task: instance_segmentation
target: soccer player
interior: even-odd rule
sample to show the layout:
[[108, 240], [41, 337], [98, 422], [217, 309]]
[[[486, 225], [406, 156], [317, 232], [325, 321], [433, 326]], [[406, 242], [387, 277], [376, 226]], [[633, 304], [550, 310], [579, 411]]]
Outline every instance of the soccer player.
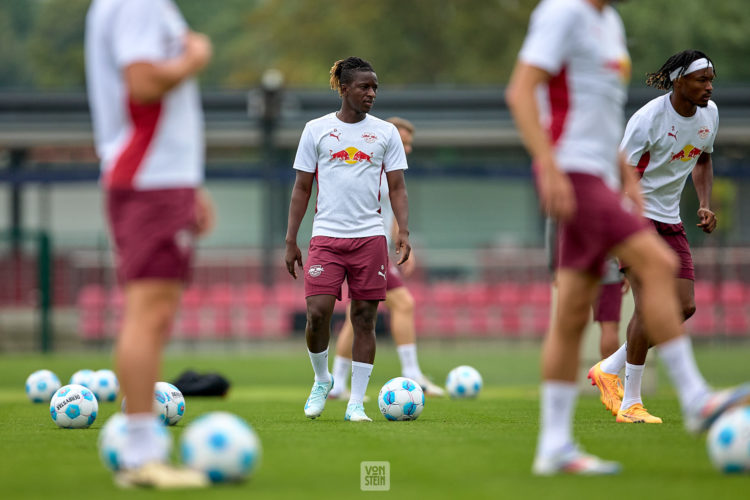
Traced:
[[87, 15], [85, 47], [88, 96], [92, 115], [97, 154], [101, 161], [101, 178], [111, 238], [114, 246], [118, 278], [124, 290], [125, 308], [122, 328], [115, 349], [116, 370], [127, 402], [127, 442], [122, 454], [122, 470], [115, 475], [115, 483], [124, 487], [186, 488], [207, 486], [206, 476], [194, 471], [167, 465], [168, 450], [159, 446], [155, 416], [152, 411], [154, 384], [159, 378], [162, 351], [177, 311], [183, 287], [188, 277], [195, 238], [209, 230], [213, 223], [213, 210], [209, 198], [200, 188], [204, 174], [203, 120], [198, 85], [193, 77], [206, 66], [212, 55], [211, 43], [205, 35], [192, 32], [171, 0], [93, 0]]
[[[306, 417], [313, 419], [321, 414], [335, 381], [328, 370], [328, 348], [332, 315], [336, 299], [341, 300], [343, 280], [348, 283], [353, 331], [351, 394], [345, 415], [347, 421], [372, 421], [365, 413], [363, 403], [375, 356], [375, 325], [378, 303], [386, 298], [388, 252], [379, 196], [383, 170], [390, 190], [390, 200], [399, 229], [395, 239], [396, 252], [401, 254], [399, 265], [407, 261], [410, 253], [407, 194], [403, 171], [408, 167], [399, 133], [394, 125], [368, 114], [374, 103], [379, 81], [370, 63], [355, 56], [334, 63], [330, 73], [331, 88], [339, 92], [342, 102], [340, 110], [308, 122], [303, 130], [293, 167], [297, 172], [289, 209], [285, 259], [288, 272], [297, 279], [296, 265], [303, 269], [307, 308], [306, 341], [316, 380], [304, 408]], [[297, 241], [298, 230], [306, 211], [314, 179], [319, 187], [307, 261], [304, 265]]]
[[[635, 174], [618, 153], [618, 145], [622, 137], [623, 109], [630, 66], [621, 19], [608, 0], [542, 0], [532, 14], [529, 29], [508, 87], [506, 97], [520, 133], [533, 161], [541, 204], [545, 212], [559, 222], [558, 306], [543, 345], [540, 434], [532, 471], [540, 476], [567, 473], [591, 475], [618, 473], [620, 465], [586, 453], [573, 443], [572, 416], [577, 396], [576, 375], [578, 367], [581, 334], [586, 325], [606, 257], [611, 254], [627, 262], [632, 273], [638, 280], [640, 315], [650, 341], [655, 344], [677, 391], [687, 430], [694, 432], [705, 430], [725, 409], [750, 397], [750, 384], [720, 392], [711, 392], [696, 366], [689, 339], [683, 333], [673, 278], [677, 265], [676, 255], [639, 215], [643, 203]], [[607, 186], [621, 180], [622, 194]]]
[[[687, 178], [691, 173], [699, 202], [697, 226], [709, 234], [715, 229], [718, 220], [710, 208], [713, 173], [711, 156], [719, 122], [717, 106], [710, 100], [715, 73], [712, 62], [702, 51], [685, 50], [670, 57], [657, 72], [649, 74], [646, 83], [667, 93], [650, 101], [633, 115], [627, 124], [620, 148], [640, 176], [644, 202], [644, 214], [649, 223], [678, 256], [679, 265], [674, 277], [683, 322], [691, 317], [696, 309], [694, 297], [694, 269], [689, 246], [680, 214], [680, 200]], [[650, 414], [643, 406], [641, 395], [641, 381], [649, 343], [642, 318], [641, 285], [637, 277], [628, 272], [632, 284], [636, 307], [628, 327], [627, 342], [614, 354], [591, 368], [589, 376], [601, 391], [601, 401], [616, 417], [616, 422], [633, 423], [662, 423], [661, 419]], [[620, 396], [613, 389], [620, 381], [617, 375], [625, 366], [624, 395]]]
[[[445, 390], [430, 381], [422, 372], [418, 363], [414, 314], [414, 298], [402, 281], [399, 269], [390, 262], [387, 273], [385, 304], [390, 313], [391, 331], [402, 367], [402, 376], [412, 379], [421, 385], [427, 396], [445, 396]], [[346, 318], [337, 338], [336, 347], [336, 354], [333, 365], [333, 376], [337, 383], [329, 394], [329, 398], [339, 398], [348, 397], [347, 381], [352, 367], [352, 344], [353, 334], [349, 308], [347, 307]], [[382, 205], [381, 209], [389, 249], [391, 241], [398, 233], [398, 226], [390, 206], [388, 186], [385, 178], [381, 179], [380, 197]], [[386, 120], [397, 127], [407, 156], [412, 150], [414, 127], [412, 123], [402, 118], [393, 117]], [[410, 259], [403, 264], [403, 274], [408, 277], [414, 270], [414, 257], [412, 252]]]

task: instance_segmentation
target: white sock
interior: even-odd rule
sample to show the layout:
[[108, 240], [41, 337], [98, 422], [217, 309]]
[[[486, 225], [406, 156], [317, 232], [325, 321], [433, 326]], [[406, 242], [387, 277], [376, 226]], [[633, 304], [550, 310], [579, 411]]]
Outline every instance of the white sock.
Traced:
[[637, 365], [626, 363], [626, 371], [624, 389], [624, 394], [620, 410], [626, 410], [635, 404], [642, 404], [641, 393], [641, 387], [642, 377], [645, 365]]
[[362, 404], [373, 368], [373, 364], [352, 361], [351, 393], [350, 397], [349, 404]]
[[147, 463], [157, 461], [162, 462], [166, 462], [168, 457], [168, 450], [160, 445], [160, 440], [157, 439], [156, 430], [158, 426], [162, 425], [152, 413], [126, 414], [126, 432], [127, 434], [126, 443], [123, 449], [121, 459], [123, 467], [127, 469], [137, 468]]
[[614, 375], [618, 375], [624, 366], [625, 366], [627, 357], [627, 341], [620, 348], [602, 362], [600, 366], [603, 372]]
[[337, 393], [347, 390], [348, 384], [348, 380], [350, 376], [352, 363], [351, 359], [336, 355], [334, 359], [333, 368], [333, 375], [335, 383], [333, 390]]
[[541, 417], [539, 439], [537, 447], [537, 456], [548, 456], [560, 450], [569, 444], [573, 443], [572, 432], [572, 419], [578, 393], [577, 385], [573, 382], [555, 381], [543, 381], [541, 388]]
[[412, 343], [397, 346], [397, 351], [401, 364], [403, 377], [415, 379], [418, 383], [423, 376], [418, 363], [416, 344]]
[[691, 408], [691, 406], [700, 401], [708, 395], [710, 389], [697, 367], [690, 340], [687, 335], [682, 335], [676, 338], [660, 344], [656, 347], [657, 351], [667, 367], [671, 381], [677, 392], [683, 412]]
[[314, 353], [308, 350], [314, 371], [315, 375], [315, 382], [330, 382], [330, 374], [328, 370], [328, 347], [325, 350], [319, 353]]

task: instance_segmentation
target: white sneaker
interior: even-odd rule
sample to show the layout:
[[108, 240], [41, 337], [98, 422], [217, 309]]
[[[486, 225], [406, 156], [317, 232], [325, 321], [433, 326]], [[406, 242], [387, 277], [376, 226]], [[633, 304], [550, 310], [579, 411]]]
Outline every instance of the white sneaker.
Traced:
[[443, 397], [447, 394], [444, 389], [430, 381], [426, 376], [422, 375], [421, 377], [414, 379], [421, 387], [423, 391], [426, 396], [437, 397]]
[[620, 473], [621, 468], [620, 464], [616, 462], [606, 461], [584, 452], [576, 446], [571, 444], [551, 456], [536, 456], [532, 469], [533, 474], [540, 476], [550, 476], [558, 474], [592, 475], [608, 475]]
[[332, 399], [347, 400], [350, 398], [350, 390], [347, 388], [343, 388], [341, 389], [332, 389], [328, 395], [328, 399]]
[[350, 403], [347, 407], [345, 415], [345, 421], [361, 422], [365, 421], [369, 422], [373, 421], [365, 413], [363, 404], [354, 404]]
[[115, 474], [115, 484], [122, 488], [133, 488], [137, 487], [161, 489], [188, 489], [203, 488], [209, 486], [210, 482], [207, 476], [202, 472], [158, 462], [151, 462], [133, 469], [127, 469], [119, 471]]
[[311, 419], [314, 419], [321, 415], [324, 409], [327, 398], [334, 384], [333, 378], [329, 373], [330, 382], [315, 382], [312, 387], [311, 391], [304, 408], [305, 416]]
[[734, 406], [750, 402], [750, 382], [737, 387], [711, 393], [706, 398], [703, 402], [695, 407], [688, 410], [684, 416], [684, 425], [689, 432], [696, 434], [707, 430], [716, 419], [725, 411]]

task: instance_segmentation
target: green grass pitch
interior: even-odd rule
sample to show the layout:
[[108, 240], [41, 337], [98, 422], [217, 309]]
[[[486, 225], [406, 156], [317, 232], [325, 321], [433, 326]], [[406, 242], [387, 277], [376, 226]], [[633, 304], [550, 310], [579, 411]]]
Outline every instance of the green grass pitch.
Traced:
[[[304, 417], [303, 406], [312, 382], [312, 372], [302, 339], [297, 344], [243, 351], [234, 350], [170, 352], [165, 359], [164, 378], [169, 381], [185, 368], [223, 372], [234, 384], [227, 398], [187, 398], [185, 419], [170, 430], [176, 440], [189, 421], [209, 410], [223, 410], [239, 414], [254, 426], [263, 443], [263, 459], [253, 478], [239, 485], [224, 485], [196, 492], [119, 491], [97, 456], [96, 437], [105, 420], [120, 407], [117, 403], [101, 403], [97, 421], [87, 430], [59, 430], [50, 419], [48, 405], [29, 403], [23, 390], [26, 376], [38, 368], [52, 369], [65, 383], [77, 368], [111, 368], [110, 353], [37, 355], [0, 355], [0, 491], [3, 498], [110, 499], [129, 497], [279, 499], [296, 498], [323, 499], [389, 496], [404, 498], [519, 498], [592, 499], [628, 497], [663, 499], [692, 498], [750, 498], [750, 476], [724, 476], [714, 470], [708, 460], [704, 440], [684, 433], [676, 398], [662, 371], [656, 393], [645, 397], [646, 406], [666, 422], [661, 425], [617, 425], [592, 392], [583, 394], [578, 403], [574, 433], [586, 450], [623, 463], [624, 471], [620, 476], [592, 478], [572, 477], [536, 478], [530, 474], [538, 423], [539, 346], [502, 343], [457, 343], [423, 344], [419, 354], [423, 370], [441, 382], [452, 367], [470, 363], [483, 374], [485, 386], [478, 400], [428, 399], [420, 419], [414, 422], [387, 422], [379, 413], [375, 398], [383, 383], [400, 372], [394, 346], [381, 342], [368, 392], [372, 399], [365, 407], [375, 422], [368, 424], [344, 422], [345, 401], [329, 401], [323, 415], [313, 422]], [[750, 345], [696, 346], [698, 362], [709, 382], [719, 387], [750, 379]], [[360, 491], [360, 461], [390, 461], [390, 493]]]

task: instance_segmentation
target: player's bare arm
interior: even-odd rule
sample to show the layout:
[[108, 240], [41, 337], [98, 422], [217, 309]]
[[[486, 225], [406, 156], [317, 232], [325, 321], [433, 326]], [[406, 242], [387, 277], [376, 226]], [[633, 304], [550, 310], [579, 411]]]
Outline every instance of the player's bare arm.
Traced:
[[697, 212], [699, 219], [697, 226], [701, 228], [705, 233], [711, 233], [716, 227], [718, 222], [714, 213], [710, 208], [710, 203], [713, 179], [713, 171], [711, 154], [703, 152], [700, 156], [693, 170], [692, 175], [693, 183], [695, 187], [699, 202], [699, 208]]
[[408, 221], [408, 198], [403, 170], [394, 170], [386, 173], [389, 189], [391, 205], [395, 216], [398, 229], [398, 233], [394, 239], [396, 253], [402, 255], [397, 264], [400, 265], [407, 261], [411, 252], [411, 248], [409, 240]]
[[210, 61], [212, 54], [212, 46], [209, 38], [205, 35], [189, 31], [185, 36], [184, 43], [184, 49], [181, 55], [175, 58], [158, 63], [150, 62], [135, 62], [126, 67], [124, 73], [129, 94], [136, 102], [147, 103], [159, 101], [164, 95], [186, 79], [201, 71]]
[[506, 94], [506, 101], [514, 118], [522, 139], [536, 166], [537, 170], [540, 201], [544, 212], [557, 220], [566, 220], [573, 216], [575, 209], [575, 200], [572, 186], [567, 176], [558, 168], [549, 138], [541, 124], [535, 93], [537, 87], [547, 82], [551, 77], [545, 70], [518, 61], [513, 72]]
[[295, 267], [295, 262], [302, 269], [303, 263], [301, 252], [297, 244], [297, 236], [300, 225], [307, 209], [309, 199], [311, 195], [314, 178], [314, 173], [297, 171], [294, 185], [292, 191], [288, 219], [288, 227], [285, 240], [286, 244], [285, 259], [286, 266], [288, 271], [293, 278], [297, 280], [297, 273]]
[[644, 208], [644, 202], [640, 185], [636, 176], [634, 166], [629, 164], [626, 159], [624, 154], [621, 151], [618, 156], [618, 161], [621, 179], [622, 192], [626, 197], [632, 201], [636, 208], [638, 215], [642, 215]]

